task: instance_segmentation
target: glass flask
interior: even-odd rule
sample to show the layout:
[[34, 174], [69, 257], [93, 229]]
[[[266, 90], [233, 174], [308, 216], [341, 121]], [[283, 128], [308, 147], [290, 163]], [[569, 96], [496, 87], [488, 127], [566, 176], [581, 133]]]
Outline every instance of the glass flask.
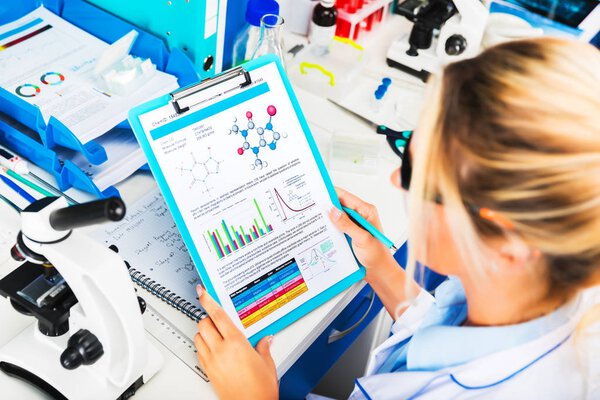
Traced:
[[260, 38], [252, 57], [254, 59], [267, 54], [275, 54], [281, 61], [285, 69], [283, 49], [283, 30], [284, 20], [281, 16], [273, 14], [266, 14], [261, 19]]

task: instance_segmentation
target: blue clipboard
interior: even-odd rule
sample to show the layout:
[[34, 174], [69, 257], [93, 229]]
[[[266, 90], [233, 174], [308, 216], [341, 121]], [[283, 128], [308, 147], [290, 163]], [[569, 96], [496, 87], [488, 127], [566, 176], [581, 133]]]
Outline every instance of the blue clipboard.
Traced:
[[[252, 71], [271, 63], [275, 63], [278, 71], [314, 158], [333, 205], [342, 208], [335, 190], [290, 83], [278, 58], [272, 55], [267, 55], [251, 61], [236, 69], [205, 80], [195, 85], [189, 86], [169, 95], [162, 96], [129, 111], [129, 121], [138, 140], [148, 159], [148, 163], [183, 238], [206, 289], [219, 302], [216, 291], [205, 268], [197, 248], [192, 238], [151, 146], [140, 120], [141, 116], [171, 103], [174, 107], [174, 113], [186, 112], [190, 105], [189, 99], [201, 85], [203, 89], [217, 86], [231, 78], [231, 74], [242, 78]], [[249, 338], [252, 345], [256, 344], [262, 337], [276, 333], [329, 300], [363, 278], [365, 273], [364, 268], [356, 261], [358, 266], [357, 270], [340, 281], [302, 304]], [[151, 130], [152, 140], [156, 140], [174, 131], [203, 120], [213, 106], [222, 110], [227, 109], [259, 95], [262, 83], [247, 90], [215, 103], [205, 108], [198, 108], [165, 125]], [[347, 236], [348, 246], [351, 241]], [[254, 94], [247, 94], [252, 90]], [[239, 87], [243, 87], [243, 82]]]

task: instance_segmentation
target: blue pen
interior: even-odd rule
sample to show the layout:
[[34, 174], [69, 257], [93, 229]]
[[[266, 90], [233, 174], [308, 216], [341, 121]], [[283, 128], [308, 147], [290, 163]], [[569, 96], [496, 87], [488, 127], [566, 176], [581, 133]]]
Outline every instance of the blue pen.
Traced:
[[0, 179], [10, 188], [26, 200], [31, 203], [35, 202], [37, 200], [36, 199], [23, 189], [10, 179], [3, 175], [0, 175]]
[[396, 251], [398, 250], [394, 243], [376, 228], [368, 221], [356, 211], [346, 207], [341, 207], [354, 221], [360, 225], [366, 230], [374, 237], [391, 250]]

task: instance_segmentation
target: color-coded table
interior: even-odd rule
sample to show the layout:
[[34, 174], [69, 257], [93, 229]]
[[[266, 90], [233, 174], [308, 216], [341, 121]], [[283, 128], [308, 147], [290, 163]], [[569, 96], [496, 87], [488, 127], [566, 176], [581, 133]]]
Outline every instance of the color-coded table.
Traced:
[[258, 321], [290, 302], [303, 293], [307, 292], [308, 288], [295, 260], [296, 259], [292, 259], [265, 274], [231, 294], [230, 296], [243, 326], [247, 328]]
[[237, 230], [233, 225], [228, 225], [224, 219], [221, 222], [221, 233], [218, 228], [213, 231], [207, 231], [207, 235], [219, 259], [221, 259], [235, 251], [260, 238], [273, 231], [272, 225], [267, 223], [260, 207], [256, 199], [253, 199], [253, 203], [262, 223], [262, 228], [255, 217], [253, 223], [248, 230], [248, 235], [241, 224]]

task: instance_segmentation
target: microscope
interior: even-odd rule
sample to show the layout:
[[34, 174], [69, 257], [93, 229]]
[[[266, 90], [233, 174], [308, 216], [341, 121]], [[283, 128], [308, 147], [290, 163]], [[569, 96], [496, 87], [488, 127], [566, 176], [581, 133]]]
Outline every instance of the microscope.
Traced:
[[486, 7], [478, 0], [407, 0], [397, 4], [395, 12], [405, 17], [414, 24], [411, 32], [402, 36], [393, 42], [387, 53], [387, 64], [426, 81], [430, 74], [438, 71], [445, 64], [477, 55], [485, 28], [488, 13]]
[[128, 273], [126, 263], [114, 252], [73, 229], [106, 221], [118, 221], [125, 217], [125, 204], [118, 198], [106, 199], [69, 207], [65, 198], [49, 197], [33, 202], [21, 214], [21, 228], [11, 253], [14, 259], [24, 263], [0, 280], [0, 295], [9, 299], [14, 310], [38, 320], [0, 348], [0, 370], [7, 374], [24, 380], [57, 399], [120, 400], [128, 399], [160, 369], [163, 355], [148, 341], [142, 320], [145, 303], [137, 297]]

